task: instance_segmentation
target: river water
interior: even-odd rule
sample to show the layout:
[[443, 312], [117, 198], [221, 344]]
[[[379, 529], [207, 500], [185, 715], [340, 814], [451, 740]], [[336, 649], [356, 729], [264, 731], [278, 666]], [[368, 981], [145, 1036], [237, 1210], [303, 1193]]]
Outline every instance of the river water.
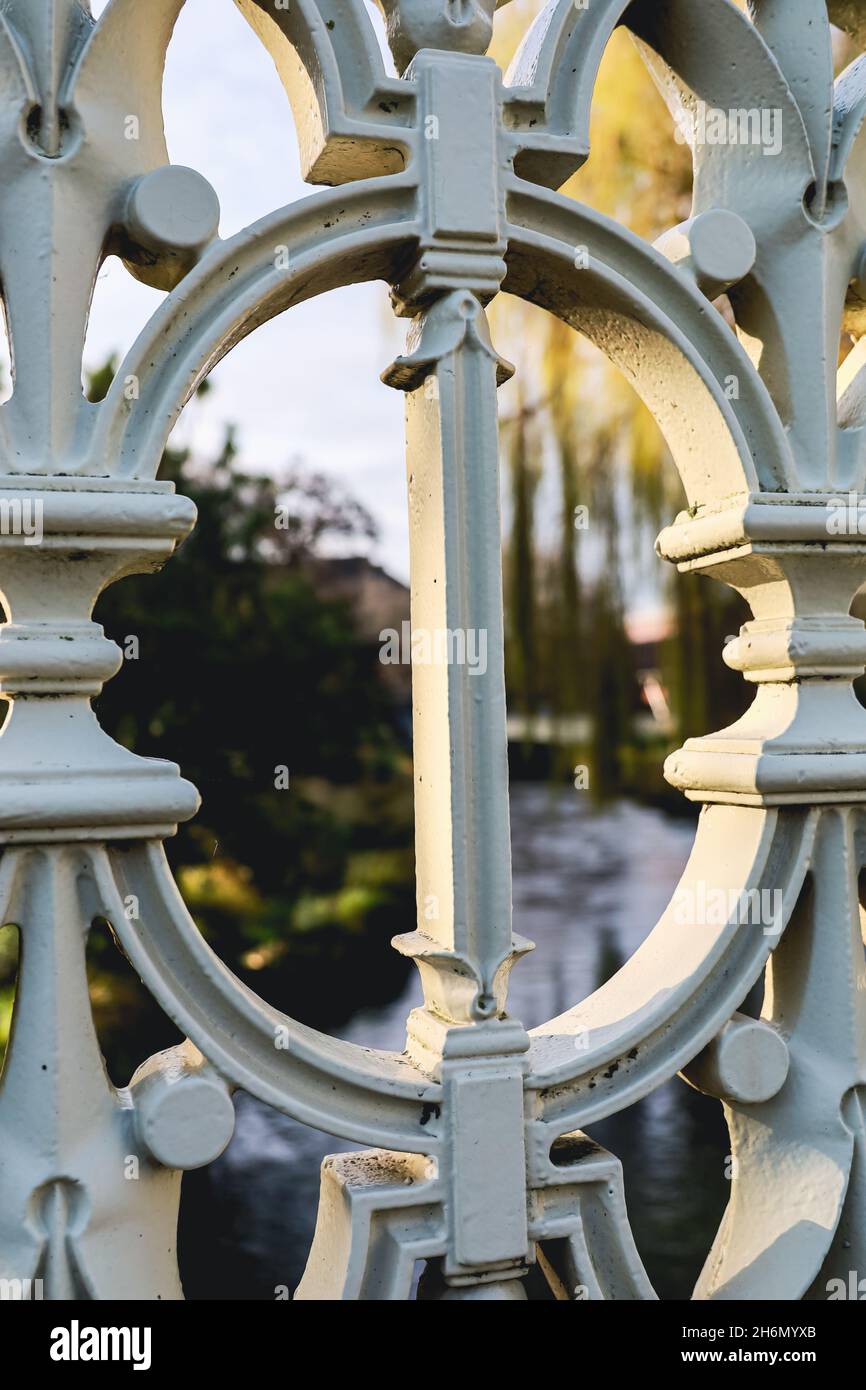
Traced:
[[[636, 948], [659, 918], [686, 863], [694, 832], [692, 822], [673, 819], [658, 810], [624, 802], [599, 812], [572, 789], [517, 783], [511, 793], [515, 932], [536, 942], [536, 950], [516, 964], [509, 994], [509, 1011], [530, 1028], [563, 1011], [602, 984]], [[302, 1273], [315, 1222], [319, 1166], [325, 1154], [352, 1147], [303, 1126], [243, 1094], [236, 1098], [238, 1130], [220, 1161], [185, 1178], [180, 1231], [181, 1270], [188, 1299], [274, 1299], [276, 1288], [295, 1287]], [[623, 1114], [592, 1127], [592, 1136], [622, 1159], [630, 1219], [646, 1268], [661, 1298], [688, 1298], [725, 1205], [727, 1137], [719, 1106], [675, 1079]], [[359, 1012], [341, 1032], [350, 1041], [398, 1051], [403, 1047], [406, 1015], [421, 998], [414, 972], [402, 996], [384, 1008]]]

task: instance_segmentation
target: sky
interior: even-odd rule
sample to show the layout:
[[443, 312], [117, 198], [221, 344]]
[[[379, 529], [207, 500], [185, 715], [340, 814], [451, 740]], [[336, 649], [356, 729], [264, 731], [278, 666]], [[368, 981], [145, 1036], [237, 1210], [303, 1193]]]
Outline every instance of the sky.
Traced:
[[[379, 374], [404, 347], [405, 325], [392, 317], [385, 285], [370, 284], [337, 291], [293, 308], [248, 336], [210, 375], [215, 391], [186, 409], [172, 441], [189, 445], [206, 457], [218, 452], [227, 422], [237, 426], [241, 465], [252, 470], [278, 470], [290, 463], [334, 476], [375, 515], [382, 536], [371, 557], [401, 579], [409, 577], [402, 394], [380, 384]], [[186, 0], [168, 55], [164, 93], [166, 136], [172, 162], [194, 167], [210, 181], [222, 203], [220, 236], [230, 236], [259, 217], [316, 191], [301, 180], [291, 111], [271, 59], [230, 0]], [[138, 282], [112, 257], [103, 269], [95, 293], [85, 350], [85, 369], [101, 366], [112, 352], [124, 353], [164, 296]], [[105, 8], [106, 0], [91, 0], [95, 16]], [[380, 35], [381, 18], [370, 6]]]

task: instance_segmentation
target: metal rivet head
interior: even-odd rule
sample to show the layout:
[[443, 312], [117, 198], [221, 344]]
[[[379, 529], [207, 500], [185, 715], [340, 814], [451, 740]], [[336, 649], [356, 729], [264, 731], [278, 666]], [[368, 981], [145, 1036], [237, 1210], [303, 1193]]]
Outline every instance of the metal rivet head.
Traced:
[[735, 213], [722, 209], [712, 209], [698, 215], [691, 223], [688, 235], [692, 263], [696, 277], [700, 285], [731, 287], [743, 279], [754, 267], [756, 256], [756, 244], [754, 235], [745, 221]]
[[218, 228], [220, 211], [217, 195], [206, 179], [194, 170], [183, 166], [167, 165], [145, 175], [135, 183], [129, 197], [126, 214], [126, 224], [129, 235], [141, 247], [155, 253], [195, 254], [204, 248], [215, 236]]

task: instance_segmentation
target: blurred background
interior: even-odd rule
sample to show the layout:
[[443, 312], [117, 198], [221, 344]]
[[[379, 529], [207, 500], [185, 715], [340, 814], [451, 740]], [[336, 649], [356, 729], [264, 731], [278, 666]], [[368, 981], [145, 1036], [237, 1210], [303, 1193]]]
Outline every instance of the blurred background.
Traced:
[[[411, 967], [388, 943], [414, 926], [411, 706], [408, 668], [382, 665], [379, 634], [410, 616], [401, 398], [377, 380], [403, 343], [383, 286], [360, 286], [305, 304], [254, 334], [220, 365], [181, 418], [161, 471], [198, 505], [199, 525], [161, 575], [123, 580], [102, 597], [96, 616], [129, 657], [97, 703], [104, 728], [136, 752], [175, 760], [202, 792], [202, 812], [167, 847], [188, 907], [215, 951], [257, 992], [307, 1024], [374, 1045], [402, 1049], [405, 1015], [421, 996]], [[685, 505], [677, 477], [652, 419], [613, 367], [561, 323], [505, 295], [491, 309], [494, 341], [518, 370], [499, 395], [515, 927], [539, 946], [514, 972], [510, 1009], [530, 1027], [567, 1008], [607, 979], [647, 934], [665, 906], [689, 853], [695, 810], [662, 781], [663, 757], [687, 737], [729, 724], [749, 703], [744, 683], [721, 662], [721, 646], [747, 616], [739, 598], [709, 579], [678, 575], [654, 557], [653, 537]], [[270, 1299], [299, 1280], [314, 1225], [320, 1158], [341, 1146], [239, 1095], [237, 1136], [218, 1164], [185, 1177], [179, 1251], [189, 1298]], [[273, 207], [311, 192], [300, 180], [285, 97], [268, 60], [232, 5], [188, 0], [170, 54], [164, 103], [171, 158], [202, 170], [221, 194], [224, 237]], [[728, 1145], [720, 1107], [677, 1081], [591, 1132], [623, 1160], [629, 1210], [639, 1247], [660, 1297], [687, 1298], [726, 1203]], [[630, 39], [618, 31], [605, 58], [596, 95], [591, 160], [563, 190], [652, 239], [690, 213], [691, 163]], [[147, 1054], [179, 1040], [108, 936], [94, 931], [89, 950], [94, 1016], [113, 1082], [123, 1086]], [[110, 260], [99, 278], [88, 337], [85, 387], [96, 401], [159, 298]], [[505, 64], [539, 3], [515, 0], [497, 18], [495, 57]], [[0, 931], [0, 1042], [6, 1042], [14, 991], [16, 932]]]

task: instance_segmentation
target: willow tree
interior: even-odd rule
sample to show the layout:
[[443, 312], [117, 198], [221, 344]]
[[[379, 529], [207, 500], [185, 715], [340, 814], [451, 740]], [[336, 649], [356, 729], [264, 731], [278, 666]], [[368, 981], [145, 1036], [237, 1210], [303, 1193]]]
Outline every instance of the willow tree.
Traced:
[[[654, 534], [685, 504], [680, 484], [654, 420], [622, 377], [592, 346], [556, 319], [506, 297], [495, 308], [504, 319], [499, 338], [517, 345], [518, 376], [525, 401], [505, 426], [505, 445], [510, 461], [512, 533], [508, 543], [510, 624], [509, 675], [513, 694], [524, 704], [529, 665], [546, 677], [535, 679], [534, 700], [560, 718], [584, 711], [590, 717], [592, 762], [604, 790], [617, 785], [617, 748], [630, 740], [633, 712], [626, 687], [633, 682], [624, 608], [640, 592], [667, 604], [673, 632], [660, 657], [674, 715], [673, 741], [730, 715], [740, 687], [726, 681], [715, 636], [739, 625], [738, 601], [714, 585], [685, 581], [673, 571], [661, 575], [653, 551]], [[590, 159], [561, 191], [628, 225], [648, 241], [690, 215], [691, 167], [688, 149], [675, 139], [672, 121], [629, 35], [617, 30], [601, 65], [593, 116]], [[534, 467], [554, 467], [558, 474], [558, 538], [533, 568], [525, 558], [535, 543], [533, 510], [525, 505], [526, 470], [513, 462], [535, 436]], [[539, 0], [520, 0], [502, 11], [497, 31], [498, 59], [507, 63], [516, 38]], [[543, 593], [526, 589], [542, 573], [548, 577]], [[539, 632], [553, 645], [545, 660], [539, 655]], [[519, 593], [512, 565], [518, 553], [521, 557]]]

